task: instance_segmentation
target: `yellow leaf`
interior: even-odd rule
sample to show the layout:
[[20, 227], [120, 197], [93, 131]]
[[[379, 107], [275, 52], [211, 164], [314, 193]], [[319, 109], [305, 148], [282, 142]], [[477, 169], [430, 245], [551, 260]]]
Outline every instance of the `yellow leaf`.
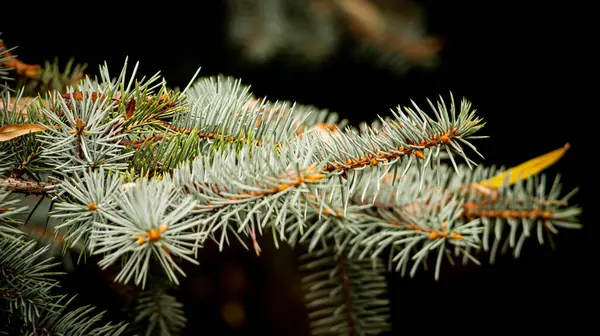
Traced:
[[29, 133], [33, 133], [43, 131], [47, 129], [43, 126], [38, 124], [11, 124], [0, 127], [0, 142], [7, 141], [20, 136], [25, 135]]
[[[540, 172], [553, 164], [561, 158], [569, 148], [571, 146], [567, 143], [565, 146], [548, 153], [525, 162], [478, 184], [484, 187], [495, 188], [513, 184], [520, 180], [523, 180]], [[507, 181], [507, 175], [510, 175], [509, 180]]]

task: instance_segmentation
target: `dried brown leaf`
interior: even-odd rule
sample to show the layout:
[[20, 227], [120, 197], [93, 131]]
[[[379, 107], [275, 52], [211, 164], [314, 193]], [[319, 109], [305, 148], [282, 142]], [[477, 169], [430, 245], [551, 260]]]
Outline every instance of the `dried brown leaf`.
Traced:
[[[7, 112], [13, 112], [14, 108], [19, 109], [23, 109], [29, 104], [38, 98], [30, 97], [21, 97], [21, 98], [17, 100], [17, 97], [12, 97], [7, 105], [5, 107], [3, 101], [0, 101], [0, 110], [2, 110], [6, 109]], [[21, 113], [26, 114], [24, 110]]]
[[38, 132], [46, 130], [44, 126], [37, 124], [11, 124], [0, 127], [0, 142], [7, 141], [18, 137], [26, 134]]
[[135, 99], [132, 98], [127, 104], [125, 114], [125, 119], [127, 120], [133, 117], [134, 112], [136, 105]]

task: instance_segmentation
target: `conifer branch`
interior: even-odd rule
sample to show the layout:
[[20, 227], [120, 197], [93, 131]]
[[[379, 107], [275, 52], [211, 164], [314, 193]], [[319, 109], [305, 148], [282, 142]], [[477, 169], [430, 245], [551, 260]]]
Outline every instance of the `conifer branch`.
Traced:
[[141, 293], [138, 299], [137, 314], [134, 323], [141, 325], [145, 335], [156, 335], [167, 336], [176, 335], [185, 327], [187, 320], [184, 314], [183, 306], [174, 296], [170, 295], [163, 290], [154, 288]]
[[[106, 64], [100, 67], [99, 78], [83, 77], [63, 90], [55, 89], [24, 103], [25, 89], [3, 89], [0, 104], [0, 248], [0, 294], [4, 310], [21, 319], [28, 328], [21, 333], [121, 334], [124, 324], [99, 326], [101, 315], [91, 316], [92, 308], [84, 307], [66, 312], [64, 298], [53, 294], [57, 281], [49, 276], [49, 262], [38, 260], [48, 248], [34, 251], [32, 243], [16, 238], [20, 202], [8, 198], [20, 194], [51, 196], [53, 205], [48, 217], [56, 221], [53, 232], [64, 244], [64, 250], [80, 245], [82, 255], [98, 255], [100, 268], [121, 265], [115, 281], [150, 288], [140, 297], [137, 322], [148, 322], [146, 332], [175, 333], [186, 324], [181, 305], [148, 277], [160, 271], [175, 286], [184, 274], [182, 262], [198, 263], [198, 255], [207, 240], [214, 240], [222, 250], [235, 238], [248, 249], [247, 241], [251, 239], [256, 255], [261, 253], [258, 236], [270, 234], [277, 248], [282, 243], [309, 250], [301, 259], [306, 302], [313, 334], [340, 333], [362, 335], [388, 330], [389, 302], [382, 298], [387, 288], [383, 274], [386, 262], [388, 270], [415, 275], [420, 266], [434, 259], [436, 280], [440, 277], [443, 260], [458, 257], [479, 264], [478, 253], [489, 252], [492, 263], [502, 243], [517, 258], [527, 238], [537, 235], [539, 244], [563, 229], [578, 229], [581, 209], [568, 203], [573, 192], [562, 197], [558, 178], [548, 189], [545, 175], [538, 173], [564, 155], [564, 149], [507, 171], [494, 166], [481, 167], [466, 154], [469, 150], [482, 157], [470, 140], [484, 137], [475, 134], [485, 125], [467, 100], [431, 103], [431, 116], [416, 105], [395, 109], [391, 116], [353, 129], [335, 113], [287, 101], [271, 101], [257, 97], [239, 79], [222, 76], [195, 79], [182, 91], [169, 90], [158, 74], [136, 81], [137, 63], [130, 75], [126, 63], [117, 78], [111, 78]], [[6, 63], [6, 51], [0, 47], [0, 60]], [[463, 157], [465, 164], [455, 162], [456, 155]], [[344, 9], [356, 15], [356, 7]]]
[[[14, 234], [0, 237], [0, 308], [4, 313], [0, 319], [0, 334], [15, 335], [80, 335], [115, 336], [120, 335], [124, 330], [125, 326], [122, 322], [116, 325], [106, 324], [98, 326], [103, 313], [92, 316], [88, 316], [94, 308], [82, 307], [65, 311], [72, 299], [64, 303], [66, 296], [57, 294], [56, 290], [59, 286], [59, 281], [55, 276], [63, 273], [52, 271], [58, 264], [52, 262], [52, 258], [45, 258], [49, 245], [38, 249], [36, 241], [26, 239], [22, 236]], [[0, 212], [0, 225], [4, 219]], [[12, 210], [13, 215], [18, 211]]]
[[[226, 150], [209, 157], [195, 159], [191, 165], [182, 165], [173, 174], [173, 181], [177, 187], [198, 200], [195, 211], [200, 215], [207, 214], [200, 220], [203, 225], [202, 230], [210, 234], [219, 230], [222, 237], [216, 238], [222, 248], [229, 231], [235, 226], [234, 235], [244, 232], [249, 236], [252, 228], [256, 226], [260, 230], [267, 225], [271, 226], [283, 236], [287, 221], [291, 218], [298, 220], [300, 225], [304, 221], [302, 199], [309, 193], [320, 188], [326, 188], [326, 176], [317, 168], [323, 165], [311, 163], [314, 144], [307, 142], [297, 143], [292, 147], [286, 147], [276, 152], [267, 147], [244, 148], [239, 152]], [[231, 180], [231, 176], [237, 176], [237, 181]], [[283, 213], [280, 209], [287, 209]]]
[[31, 323], [40, 318], [42, 311], [51, 311], [61, 306], [54, 303], [58, 297], [52, 292], [58, 285], [58, 281], [48, 277], [57, 273], [46, 271], [56, 265], [51, 263], [51, 259], [39, 260], [46, 248], [36, 249], [34, 241], [28, 241], [12, 237], [0, 237], [0, 270], [4, 276], [0, 278], [0, 292], [2, 311], [14, 314], [13, 319], [17, 318], [27, 323]]
[[103, 269], [125, 257], [126, 261], [115, 281], [127, 284], [132, 278], [136, 284], [144, 288], [149, 271], [150, 257], [156, 258], [170, 280], [178, 285], [178, 278], [175, 272], [185, 275], [175, 258], [198, 264], [197, 260], [192, 257], [196, 249], [200, 247], [199, 242], [203, 241], [204, 233], [192, 230], [198, 226], [197, 218], [189, 215], [197, 203], [190, 197], [181, 197], [173, 192], [170, 185], [154, 180], [141, 179], [130, 188], [120, 189], [111, 195], [116, 205], [114, 209], [102, 207], [97, 209], [105, 221], [95, 221], [91, 232], [89, 249], [95, 254], [101, 254], [104, 258], [98, 263]]
[[[504, 186], [490, 193], [481, 193], [479, 189], [469, 187], [489, 178], [503, 170], [496, 167], [479, 167], [473, 171], [460, 165], [461, 174], [452, 175], [448, 166], [442, 166], [429, 174], [422, 191], [413, 191], [418, 182], [418, 172], [415, 168], [396, 185], [382, 184], [379, 191], [372, 185], [366, 186], [361, 198], [357, 195], [353, 197], [353, 202], [364, 206], [365, 215], [370, 216], [375, 225], [367, 226], [355, 236], [347, 234], [343, 244], [351, 256], [360, 251], [359, 258], [377, 256], [390, 246], [395, 246], [389, 260], [397, 262], [397, 270], [406, 271], [407, 262], [415, 257], [426, 260], [426, 253], [415, 246], [417, 239], [439, 243], [440, 237], [453, 244], [455, 256], [463, 254], [463, 263], [470, 261], [477, 263], [476, 254], [482, 251], [490, 253], [490, 263], [494, 261], [503, 241], [505, 253], [510, 247], [517, 258], [523, 245], [536, 229], [539, 243], [544, 244], [544, 231], [549, 239], [558, 232], [558, 228], [569, 229], [582, 228], [576, 217], [582, 212], [578, 206], [569, 206], [568, 201], [575, 191], [561, 197], [559, 175], [555, 180], [550, 191], [546, 193], [545, 174], [508, 186]], [[427, 224], [414, 224], [417, 218], [434, 218], [438, 214], [447, 213], [454, 203], [453, 219], [457, 228], [472, 227], [464, 232], [446, 231]], [[440, 259], [444, 254], [450, 257], [450, 250], [439, 253], [436, 265], [436, 277], [439, 276]], [[405, 244], [412, 248], [407, 250], [398, 249]], [[411, 249], [415, 252], [424, 252], [409, 256]], [[449, 224], [440, 218], [439, 223]], [[411, 275], [417, 270], [413, 267]], [[441, 198], [434, 195], [446, 195]]]
[[383, 275], [385, 269], [382, 263], [376, 259], [369, 261], [361, 261], [350, 259], [337, 253], [331, 249], [322, 249], [317, 251], [304, 254], [298, 258], [301, 263], [302, 281], [305, 294], [305, 305], [309, 311], [308, 316], [312, 335], [327, 335], [331, 334], [348, 335], [374, 335], [390, 330], [389, 317], [389, 301], [384, 298], [387, 292], [386, 280]]
[[84, 171], [83, 174], [78, 174], [71, 178], [62, 180], [56, 187], [57, 193], [55, 197], [55, 205], [53, 210], [48, 215], [52, 218], [60, 220], [54, 230], [61, 231], [64, 242], [71, 247], [79, 243], [85, 247], [84, 252], [89, 249], [91, 253], [93, 251], [89, 238], [95, 223], [101, 223], [106, 220], [100, 215], [99, 210], [104, 209], [111, 212], [115, 207], [115, 203], [114, 196], [123, 183], [123, 180], [111, 174], [108, 174], [104, 169], [100, 169], [96, 172], [92, 172]]
[[[241, 84], [241, 80], [235, 80], [220, 76], [215, 79], [217, 88], [214, 92], [209, 89], [215, 78], [201, 79], [191, 88], [189, 112], [175, 117], [171, 125], [172, 129], [194, 134], [213, 140], [216, 146], [229, 142], [238, 142], [245, 145], [282, 144], [293, 138], [298, 127], [292, 113], [280, 114], [279, 110], [294, 109], [286, 103], [261, 101], [257, 103], [249, 91], [249, 87]], [[199, 92], [209, 92], [205, 95], [199, 96]]]
[[326, 147], [319, 154], [331, 155], [334, 159], [324, 168], [330, 172], [337, 171], [341, 173], [366, 167], [380, 165], [389, 165], [399, 161], [404, 156], [410, 157], [408, 165], [412, 162], [413, 156], [426, 162], [438, 157], [442, 148], [446, 150], [453, 162], [452, 152], [461, 155], [470, 166], [472, 162], [458, 142], [461, 142], [469, 147], [474, 148], [466, 139], [473, 138], [473, 134], [483, 126], [482, 120], [475, 117], [470, 103], [464, 99], [461, 103], [460, 108], [456, 107], [453, 100], [449, 110], [443, 100], [439, 100], [436, 108], [430, 101], [429, 103], [438, 120], [434, 120], [413, 103], [415, 109], [408, 108], [400, 109], [394, 113], [394, 120], [390, 121], [382, 119], [383, 127], [377, 130], [372, 128], [365, 129], [360, 133], [354, 130], [332, 135], [329, 141], [323, 141]]
[[107, 169], [126, 169], [126, 159], [132, 154], [123, 152], [123, 147], [117, 144], [122, 136], [117, 134], [117, 130], [114, 126], [118, 122], [118, 118], [110, 118], [110, 111], [114, 105], [106, 103], [106, 100], [98, 100], [88, 99], [85, 95], [81, 101], [74, 99], [65, 99], [55, 95], [57, 111], [44, 108], [42, 112], [50, 122], [46, 125], [47, 131], [38, 136], [39, 140], [44, 146], [41, 157], [52, 166], [55, 173], [66, 174], [84, 169], [102, 166]]
[[117, 336], [122, 335], [128, 325], [124, 323], [113, 324], [109, 322], [102, 323], [105, 312], [101, 312], [94, 315], [93, 313], [96, 308], [90, 305], [67, 310], [75, 298], [74, 296], [67, 300], [67, 296], [61, 296], [56, 302], [56, 306], [61, 307], [53, 311], [43, 312], [38, 321], [34, 323], [27, 323], [20, 328], [20, 335], [27, 336], [50, 335], [96, 336]]

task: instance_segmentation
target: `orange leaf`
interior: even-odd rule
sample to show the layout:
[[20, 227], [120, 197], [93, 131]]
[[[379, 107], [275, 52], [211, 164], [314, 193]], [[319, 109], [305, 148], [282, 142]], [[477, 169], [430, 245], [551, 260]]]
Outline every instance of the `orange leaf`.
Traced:
[[47, 129], [41, 125], [37, 124], [11, 124], [0, 127], [0, 142], [7, 141], [20, 136], [25, 135], [29, 133], [33, 133], [43, 131]]

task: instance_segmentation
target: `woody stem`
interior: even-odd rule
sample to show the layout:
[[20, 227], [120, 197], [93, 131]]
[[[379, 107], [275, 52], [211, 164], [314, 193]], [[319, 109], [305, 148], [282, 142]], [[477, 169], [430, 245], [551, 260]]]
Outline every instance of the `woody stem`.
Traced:
[[0, 178], [0, 188], [19, 193], [34, 195], [44, 195], [52, 191], [48, 188], [54, 185], [50, 182], [38, 182], [31, 180], [23, 180], [10, 177], [6, 178]]

